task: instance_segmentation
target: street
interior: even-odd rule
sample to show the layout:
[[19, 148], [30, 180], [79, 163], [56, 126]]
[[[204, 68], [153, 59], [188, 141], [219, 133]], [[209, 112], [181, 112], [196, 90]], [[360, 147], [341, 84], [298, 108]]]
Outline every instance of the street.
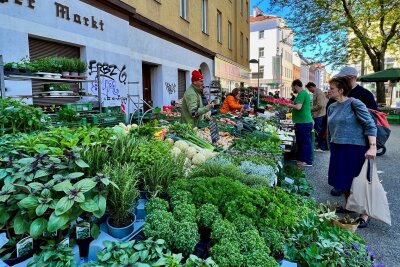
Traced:
[[[375, 219], [371, 219], [368, 227], [364, 229], [359, 229], [355, 232], [359, 234], [366, 240], [367, 246], [376, 254], [376, 263], [381, 263], [388, 267], [400, 266], [400, 235], [399, 212], [400, 208], [398, 204], [400, 197], [399, 191], [400, 187], [399, 173], [400, 169], [399, 165], [400, 161], [400, 125], [391, 125], [391, 135], [386, 145], [387, 150], [386, 154], [377, 158], [377, 170], [383, 172], [378, 174], [386, 191], [390, 207], [392, 219], [392, 226], [389, 226]], [[328, 200], [332, 203], [336, 202], [343, 203], [343, 197], [334, 197], [330, 195], [331, 188], [327, 182], [327, 173], [328, 171], [330, 152], [316, 152], [313, 167], [309, 168], [304, 168], [308, 179], [314, 188], [314, 196], [317, 202], [325, 202]]]

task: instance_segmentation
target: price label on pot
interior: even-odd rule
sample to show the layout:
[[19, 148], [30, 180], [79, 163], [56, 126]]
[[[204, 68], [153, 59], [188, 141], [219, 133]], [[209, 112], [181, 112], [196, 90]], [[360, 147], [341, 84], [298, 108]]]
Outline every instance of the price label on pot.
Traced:
[[29, 254], [33, 249], [33, 241], [32, 237], [26, 237], [18, 242], [16, 246], [17, 250], [17, 257], [23, 257]]
[[66, 238], [62, 240], [59, 244], [60, 246], [69, 247], [70, 243], [69, 241], [69, 237], [66, 237]]
[[85, 239], [90, 237], [90, 223], [86, 222], [82, 222], [76, 226], [76, 237], [78, 240]]
[[219, 133], [218, 126], [215, 120], [211, 120], [209, 124], [210, 128], [210, 131], [211, 135], [212, 143], [216, 143], [219, 139], [220, 138]]

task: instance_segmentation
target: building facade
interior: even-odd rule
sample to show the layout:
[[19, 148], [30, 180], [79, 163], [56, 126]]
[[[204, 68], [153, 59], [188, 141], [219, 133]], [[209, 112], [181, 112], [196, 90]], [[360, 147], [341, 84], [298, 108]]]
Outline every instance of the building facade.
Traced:
[[297, 79], [301, 79], [301, 59], [298, 52], [293, 52], [293, 80]]
[[291, 90], [291, 83], [293, 79], [293, 33], [291, 29], [287, 27], [283, 19], [276, 16], [266, 16], [258, 12], [250, 18], [250, 41], [251, 45], [250, 50], [250, 58], [258, 60], [260, 67], [259, 71], [256, 63], [250, 66], [252, 75], [251, 80], [251, 85], [256, 87], [258, 82], [258, 76], [260, 83], [260, 88], [268, 92], [272, 92], [279, 91], [281, 97], [289, 97]]
[[[190, 71], [201, 69], [207, 85], [216, 80], [226, 67], [217, 67], [217, 58], [221, 57], [231, 68], [227, 71], [234, 83], [245, 81], [248, 74], [248, 46], [249, 26], [247, 14], [248, 1], [228, 1], [228, 5], [206, 1], [175, 1], [153, 0], [149, 1], [65, 0], [49, 1], [39, 0], [14, 1], [0, 2], [0, 19], [2, 23], [0, 27], [0, 54], [5, 62], [19, 61], [25, 57], [62, 56], [80, 58], [88, 63], [88, 80], [93, 80], [100, 71], [102, 92], [102, 106], [122, 106], [131, 112], [139, 107], [136, 103], [147, 103], [153, 107], [167, 105], [183, 96], [184, 91], [190, 84]], [[6, 81], [7, 95], [32, 95], [36, 90], [30, 81]], [[97, 95], [97, 82], [84, 83], [83, 88], [87, 94]], [[51, 99], [60, 103], [74, 102], [78, 99]], [[25, 101], [36, 104], [39, 99], [26, 97]]]

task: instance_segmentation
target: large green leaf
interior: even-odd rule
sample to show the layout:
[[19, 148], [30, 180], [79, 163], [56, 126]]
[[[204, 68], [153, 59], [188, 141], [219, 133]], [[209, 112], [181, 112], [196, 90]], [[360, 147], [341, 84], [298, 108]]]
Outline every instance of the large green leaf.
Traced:
[[55, 185], [54, 184], [53, 190], [57, 191], [61, 192], [59, 191], [64, 191], [64, 192], [68, 189], [74, 188], [73, 187], [70, 181], [66, 180], [66, 181], [59, 183]]
[[93, 213], [97, 218], [101, 218], [105, 213], [106, 209], [106, 199], [103, 195], [97, 194], [93, 199], [96, 203], [99, 209], [93, 212]]
[[47, 227], [48, 232], [52, 233], [62, 228], [67, 224], [69, 223], [68, 215], [66, 214], [64, 214], [60, 216], [57, 216], [54, 211], [50, 216]]
[[46, 229], [47, 227], [47, 220], [43, 218], [36, 218], [38, 219], [34, 220], [30, 226], [30, 234], [33, 238], [37, 238], [41, 236]]
[[81, 172], [76, 172], [68, 174], [68, 178], [73, 179], [75, 179], [83, 176], [85, 174]]
[[85, 201], [85, 197], [83, 193], [79, 192], [80, 193], [77, 193], [73, 200], [76, 202], [81, 203], [83, 203]]
[[57, 203], [55, 210], [55, 214], [58, 216], [63, 214], [69, 210], [73, 206], [75, 202], [67, 197], [62, 197]]
[[76, 160], [75, 162], [79, 167], [84, 168], [88, 168], [89, 166], [88, 164], [81, 159]]
[[49, 206], [48, 204], [40, 204], [36, 209], [36, 214], [37, 216], [41, 216], [45, 213]]
[[90, 199], [86, 200], [85, 202], [81, 203], [80, 202], [80, 207], [85, 211], [89, 212], [93, 212], [99, 209], [98, 205], [97, 204], [94, 200]]
[[39, 178], [44, 177], [50, 174], [47, 174], [49, 173], [44, 170], [39, 170], [35, 173], [35, 177], [36, 179]]
[[24, 164], [30, 164], [32, 163], [37, 159], [33, 158], [25, 158], [18, 160], [17, 163]]
[[38, 198], [33, 196], [29, 196], [23, 199], [18, 203], [19, 205], [20, 206], [27, 209], [34, 209], [39, 205]]
[[99, 237], [100, 233], [100, 229], [98, 225], [94, 223], [92, 223], [91, 228], [91, 235], [95, 240]]
[[79, 191], [83, 193], [87, 192], [96, 186], [96, 182], [88, 178], [81, 180], [75, 184], [74, 185], [75, 188], [79, 190]]
[[0, 211], [0, 224], [3, 224], [7, 222], [10, 217], [10, 215], [6, 209], [1, 208]]
[[13, 226], [15, 234], [20, 235], [25, 233], [29, 231], [29, 222], [27, 222], [21, 214], [17, 214], [13, 221]]
[[28, 186], [34, 190], [43, 190], [41, 189], [45, 186], [41, 183], [37, 182], [32, 182], [34, 183], [30, 183]]

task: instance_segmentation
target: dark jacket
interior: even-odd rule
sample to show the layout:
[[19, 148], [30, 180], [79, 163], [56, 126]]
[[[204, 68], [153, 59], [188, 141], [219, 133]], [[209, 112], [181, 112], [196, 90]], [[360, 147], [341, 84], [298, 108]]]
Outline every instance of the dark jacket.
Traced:
[[356, 86], [356, 87], [351, 90], [348, 96], [349, 98], [352, 97], [360, 100], [365, 104], [367, 108], [375, 110], [378, 110], [378, 107], [373, 95], [370, 91], [366, 89], [359, 85]]

